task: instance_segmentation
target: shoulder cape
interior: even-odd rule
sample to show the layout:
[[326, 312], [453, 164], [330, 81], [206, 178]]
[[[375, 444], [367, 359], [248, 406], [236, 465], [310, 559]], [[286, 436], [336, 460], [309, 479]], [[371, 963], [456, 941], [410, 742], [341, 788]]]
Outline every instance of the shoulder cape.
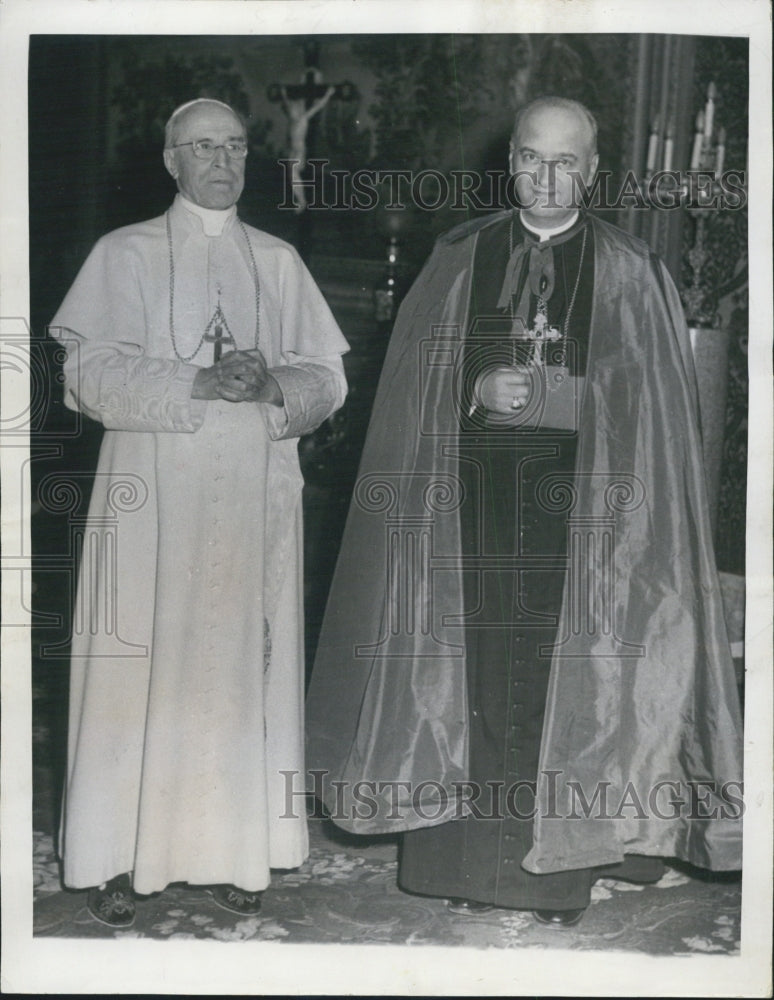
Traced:
[[[533, 846], [524, 866], [537, 873], [616, 863], [628, 852], [675, 857], [718, 870], [741, 868], [741, 718], [709, 527], [691, 354], [679, 298], [666, 270], [642, 242], [595, 218], [595, 281], [586, 387], [581, 404], [575, 487], [549, 494], [549, 502], [566, 504], [570, 528], [590, 559], [590, 585], [579, 589], [577, 573], [567, 576], [547, 699]], [[469, 312], [469, 291], [478, 224], [441, 239], [399, 311], [381, 378], [329, 600], [308, 698], [308, 769], [335, 822], [354, 833], [395, 832], [439, 823], [458, 817], [467, 773], [467, 715], [458, 510], [461, 498], [455, 451], [457, 370]]]

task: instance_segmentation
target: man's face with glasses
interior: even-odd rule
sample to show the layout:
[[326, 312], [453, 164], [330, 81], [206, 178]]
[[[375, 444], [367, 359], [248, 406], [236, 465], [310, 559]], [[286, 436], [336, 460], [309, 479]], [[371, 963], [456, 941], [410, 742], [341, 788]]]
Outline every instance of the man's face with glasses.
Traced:
[[174, 146], [164, 150], [164, 162], [182, 194], [191, 201], [205, 208], [225, 209], [237, 202], [244, 187], [246, 140], [244, 128], [232, 112], [216, 104], [201, 104], [183, 113], [176, 124]]

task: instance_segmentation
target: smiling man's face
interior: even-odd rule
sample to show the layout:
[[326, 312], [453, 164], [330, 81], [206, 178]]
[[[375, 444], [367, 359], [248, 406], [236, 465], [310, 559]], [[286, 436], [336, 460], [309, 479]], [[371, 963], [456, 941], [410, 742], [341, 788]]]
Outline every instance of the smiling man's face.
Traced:
[[[237, 117], [228, 109], [217, 104], [202, 103], [181, 114], [180, 119], [175, 125], [174, 148], [164, 150], [164, 162], [182, 194], [197, 205], [212, 209], [226, 209], [238, 201], [244, 186], [245, 159], [230, 158], [223, 144], [230, 141], [246, 139], [244, 128]], [[195, 157], [191, 141], [207, 139], [219, 147], [210, 161]]]

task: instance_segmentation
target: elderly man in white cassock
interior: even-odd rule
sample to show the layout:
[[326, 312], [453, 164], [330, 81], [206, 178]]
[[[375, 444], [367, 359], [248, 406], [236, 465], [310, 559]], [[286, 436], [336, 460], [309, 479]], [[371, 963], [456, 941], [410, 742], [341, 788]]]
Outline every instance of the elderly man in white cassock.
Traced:
[[238, 914], [256, 914], [272, 868], [296, 868], [308, 855], [306, 820], [285, 815], [286, 772], [303, 773], [303, 652], [301, 480], [296, 438], [313, 430], [341, 405], [347, 392], [341, 357], [348, 347], [319, 290], [293, 247], [242, 222], [235, 207], [245, 184], [246, 129], [231, 107], [200, 98], [176, 109], [166, 127], [164, 162], [179, 191], [165, 215], [109, 233], [96, 244], [51, 324], [51, 333], [67, 345], [66, 403], [106, 427], [90, 507], [73, 629], [68, 765], [60, 841], [66, 886], [86, 889], [91, 915], [112, 927], [132, 924], [139, 895], [160, 891], [174, 881], [205, 887], [218, 904]]

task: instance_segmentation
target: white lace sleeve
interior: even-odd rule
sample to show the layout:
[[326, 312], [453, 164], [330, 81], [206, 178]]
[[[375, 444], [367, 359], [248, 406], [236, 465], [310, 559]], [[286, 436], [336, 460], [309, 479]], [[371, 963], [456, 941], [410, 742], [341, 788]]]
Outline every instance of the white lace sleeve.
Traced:
[[270, 370], [280, 386], [284, 399], [283, 407], [261, 405], [268, 433], [273, 440], [293, 438], [312, 432], [328, 417], [340, 407], [345, 399], [347, 388], [341, 356], [335, 355], [327, 357], [306, 358], [299, 356], [293, 358], [293, 364], [275, 367]]
[[138, 345], [118, 342], [86, 340], [73, 331], [62, 328], [50, 328], [50, 332], [66, 345], [67, 359], [64, 366], [66, 406], [82, 412], [113, 430], [146, 431], [195, 432], [202, 424], [206, 408], [206, 401], [191, 399], [191, 391], [198, 368], [178, 361], [147, 357]]

